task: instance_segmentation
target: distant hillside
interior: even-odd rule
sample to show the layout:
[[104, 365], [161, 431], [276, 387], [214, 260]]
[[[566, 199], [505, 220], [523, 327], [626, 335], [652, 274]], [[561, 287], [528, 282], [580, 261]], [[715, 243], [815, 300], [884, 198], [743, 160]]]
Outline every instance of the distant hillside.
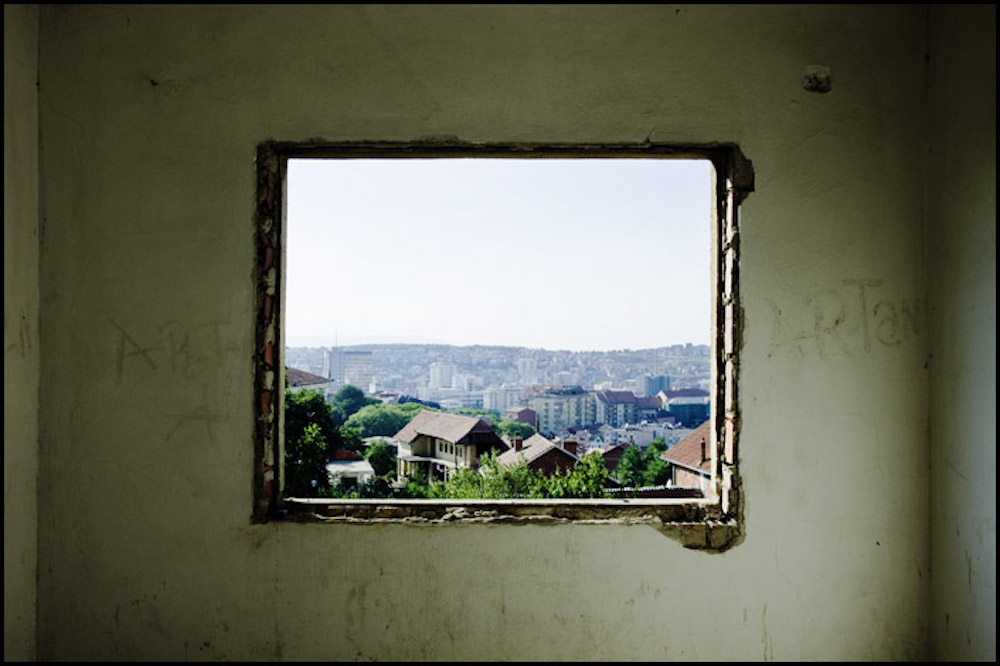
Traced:
[[[454, 365], [454, 374], [466, 377], [470, 388], [481, 389], [499, 385], [550, 384], [576, 384], [587, 387], [610, 382], [618, 386], [627, 386], [626, 382], [641, 382], [645, 376], [667, 375], [673, 388], [700, 387], [706, 384], [710, 375], [710, 347], [706, 345], [679, 345], [637, 350], [586, 351], [550, 350], [522, 347], [481, 345], [461, 346], [441, 344], [393, 343], [340, 346], [341, 350], [372, 351], [372, 374], [378, 387], [385, 390], [409, 391], [426, 384], [432, 362]], [[286, 365], [317, 374], [323, 374], [325, 347], [291, 347], [286, 349]]]

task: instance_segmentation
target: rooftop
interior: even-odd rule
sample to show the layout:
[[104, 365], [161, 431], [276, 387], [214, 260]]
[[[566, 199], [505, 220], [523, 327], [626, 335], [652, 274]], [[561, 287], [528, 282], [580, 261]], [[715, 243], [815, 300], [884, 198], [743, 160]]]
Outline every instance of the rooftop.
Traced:
[[394, 438], [409, 443], [421, 435], [439, 438], [454, 443], [462, 439], [472, 432], [492, 432], [490, 426], [482, 419], [474, 417], [425, 410], [420, 412], [405, 426], [395, 434]]
[[661, 454], [661, 458], [673, 464], [707, 475], [711, 473], [711, 440], [710, 420], [707, 420], [676, 444]]

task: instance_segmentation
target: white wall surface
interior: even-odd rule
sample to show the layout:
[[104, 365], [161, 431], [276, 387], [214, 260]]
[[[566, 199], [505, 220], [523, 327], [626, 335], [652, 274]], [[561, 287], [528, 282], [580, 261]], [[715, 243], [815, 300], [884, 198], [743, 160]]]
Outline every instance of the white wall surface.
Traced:
[[[930, 652], [929, 394], [924, 219], [927, 10], [921, 7], [529, 6], [508, 7], [184, 6], [42, 7], [39, 56], [42, 195], [38, 655], [50, 659], [788, 659], [917, 659]], [[744, 309], [742, 468], [746, 501], [746, 540], [723, 555], [688, 551], [648, 527], [570, 525], [558, 527], [249, 524], [252, 462], [252, 299], [254, 151], [262, 139], [405, 140], [446, 133], [468, 141], [737, 141], [755, 165], [757, 189], [744, 206], [742, 246]], [[806, 65], [831, 66], [833, 91], [807, 93], [800, 83]], [[972, 237], [987, 222], [962, 217]]]
[[4, 411], [4, 660], [28, 660], [35, 656], [37, 525], [38, 428], [40, 351], [39, 346], [38, 147], [38, 99], [36, 88], [39, 13], [37, 7], [4, 5]]

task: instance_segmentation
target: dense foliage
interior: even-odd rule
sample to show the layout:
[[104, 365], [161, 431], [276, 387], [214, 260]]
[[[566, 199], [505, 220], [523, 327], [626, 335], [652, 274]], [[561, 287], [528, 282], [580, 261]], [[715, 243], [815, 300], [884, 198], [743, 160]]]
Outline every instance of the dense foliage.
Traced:
[[329, 406], [321, 392], [316, 390], [285, 392], [284, 423], [285, 427], [284, 458], [284, 495], [292, 497], [314, 497], [330, 496], [331, 486], [326, 467], [336, 449], [343, 444], [340, 433]]
[[368, 446], [364, 455], [366, 460], [371, 464], [376, 476], [385, 477], [394, 476], [396, 468], [396, 456], [393, 446], [384, 441], [378, 441]]
[[338, 425], [343, 425], [348, 419], [352, 415], [367, 405], [381, 404], [378, 399], [365, 396], [364, 392], [359, 388], [349, 384], [345, 384], [333, 395], [330, 404], [330, 408], [335, 419]]
[[529, 424], [520, 422], [513, 419], [508, 418], [493, 423], [492, 427], [498, 436], [502, 437], [527, 439], [536, 433], [536, 429]]
[[623, 454], [614, 472], [614, 476], [623, 486], [634, 489], [643, 487], [664, 485], [670, 479], [670, 464], [659, 456], [666, 450], [663, 438], [656, 438], [644, 450], [634, 445], [628, 447]]
[[598, 498], [607, 496], [605, 489], [608, 473], [600, 453], [589, 453], [577, 462], [572, 470], [560, 471], [548, 477], [538, 471], [532, 471], [524, 460], [512, 465], [499, 464], [495, 456], [488, 454], [480, 460], [481, 470], [457, 469], [447, 482], [432, 484], [430, 489], [433, 496], [445, 498], [471, 498], [494, 499], [521, 498]]
[[348, 417], [344, 423], [344, 427], [357, 433], [359, 437], [364, 438], [376, 436], [393, 436], [400, 430], [419, 412], [425, 410], [437, 411], [424, 404], [412, 402], [401, 404], [384, 404], [379, 402], [362, 407]]

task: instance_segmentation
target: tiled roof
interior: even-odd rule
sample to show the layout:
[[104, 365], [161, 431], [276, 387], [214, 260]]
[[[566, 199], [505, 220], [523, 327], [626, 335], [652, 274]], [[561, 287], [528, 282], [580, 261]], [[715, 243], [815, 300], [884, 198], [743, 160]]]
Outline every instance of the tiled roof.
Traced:
[[336, 461], [353, 461], [364, 460], [363, 456], [347, 449], [339, 448], [334, 453], [333, 459]]
[[289, 382], [293, 386], [309, 385], [327, 383], [332, 380], [297, 368], [287, 367], [286, 372]]
[[620, 403], [629, 404], [635, 404], [636, 398], [634, 394], [630, 391], [603, 390], [596, 393], [597, 398], [603, 402], [611, 404], [616, 404]]
[[538, 433], [535, 433], [523, 442], [523, 446], [527, 447], [540, 444], [542, 445], [553, 444], [553, 442], [545, 437]]
[[[526, 459], [530, 462], [550, 448], [554, 443], [540, 434], [536, 433], [523, 441], [521, 449], [515, 450], [513, 446], [499, 455], [497, 459], [503, 464], [511, 465], [516, 463], [522, 458]], [[533, 452], [529, 455], [524, 450], [529, 448], [536, 448], [539, 453]]]
[[703, 389], [693, 388], [683, 388], [663, 392], [667, 398], [686, 397], [695, 397], [710, 396], [709, 392]]
[[451, 442], [457, 442], [472, 432], [490, 432], [491, 428], [484, 420], [473, 417], [425, 410], [420, 412], [405, 426], [395, 434], [394, 438], [408, 443], [413, 441], [419, 435], [431, 436]]
[[536, 435], [526, 441], [526, 443], [537, 437], [544, 441], [536, 441], [536, 443], [524, 447], [517, 451], [509, 449], [497, 457], [497, 461], [506, 465], [512, 465], [517, 463], [522, 459], [526, 460], [529, 464], [535, 460], [554, 450], [559, 452], [574, 461], [580, 460], [577, 456], [567, 451], [561, 447], [539, 435]]
[[[710, 420], [707, 420], [684, 438], [665, 452], [661, 454], [661, 458], [669, 462], [707, 475], [711, 473], [711, 443]], [[703, 460], [702, 445], [703, 440], [704, 444], [705, 460]]]
[[328, 473], [334, 475], [374, 475], [374, 470], [370, 463], [366, 460], [355, 461], [354, 459], [349, 461], [338, 461], [327, 464], [326, 468]]
[[662, 406], [660, 400], [655, 396], [648, 396], [644, 397], [636, 397], [636, 405], [641, 409], [658, 409]]

